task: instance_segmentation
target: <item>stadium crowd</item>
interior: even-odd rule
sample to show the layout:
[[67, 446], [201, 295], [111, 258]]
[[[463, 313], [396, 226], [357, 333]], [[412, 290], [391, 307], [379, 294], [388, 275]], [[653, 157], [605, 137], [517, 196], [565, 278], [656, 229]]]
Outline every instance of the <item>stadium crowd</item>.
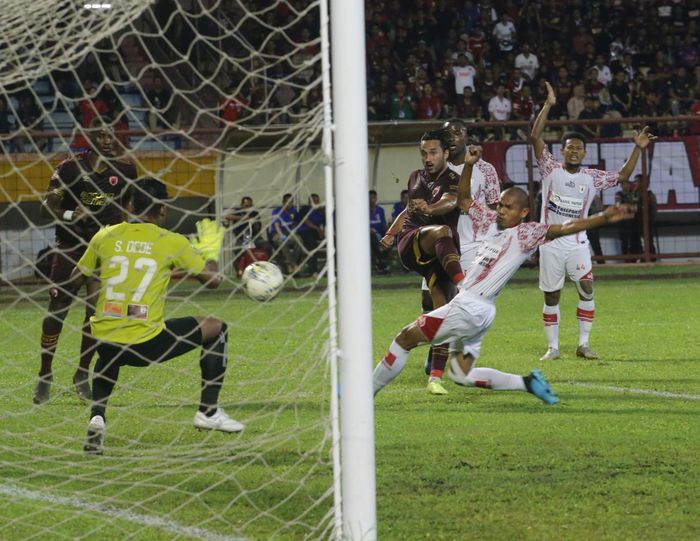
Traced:
[[[547, 0], [516, 1], [393, 0], [366, 4], [369, 120], [402, 120], [458, 117], [468, 120], [530, 120], [546, 95], [544, 81], [550, 81], [556, 90], [557, 102], [551, 118], [576, 119], [679, 115], [700, 112], [700, 71], [698, 45], [699, 6], [692, 2], [660, 0], [629, 2], [610, 0], [592, 2]], [[585, 127], [590, 136], [618, 136], [619, 124], [611, 128]], [[673, 129], [690, 129], [683, 124]]]
[[[368, 114], [369, 121], [461, 118], [467, 121], [531, 120], [545, 97], [544, 81], [551, 81], [559, 99], [551, 118], [578, 119], [671, 116], [700, 113], [700, 55], [698, 45], [700, 6], [687, 0], [597, 0], [592, 2], [552, 0], [382, 0], [365, 4]], [[250, 48], [261, 51], [257, 61], [231, 69], [196, 37], [185, 19], [203, 7], [195, 1], [175, 11], [170, 0], [159, 0], [153, 10], [172, 46], [171, 56], [182, 77], [207, 79], [201, 100], [219, 110], [220, 124], [293, 123], [321, 99], [319, 84], [311, 84], [320, 75], [317, 13], [312, 10], [300, 18], [305, 2], [288, 0], [270, 6], [263, 2], [249, 2], [248, 10], [265, 8], [264, 22], [246, 16], [243, 7], [225, 2], [215, 11], [216, 19], [203, 16], [195, 31], [230, 54]], [[186, 125], [169, 74], [141, 69], [146, 62], [143, 45], [126, 35], [116, 48], [107, 46], [90, 55], [74, 70], [52, 72], [47, 95], [25, 89], [0, 95], [0, 142], [7, 152], [35, 151], [25, 132], [54, 128], [42, 103], [61, 94], [79, 124], [86, 127], [96, 114], [112, 119], [118, 131], [135, 127], [127, 109], [146, 115], [142, 123], [150, 129]], [[669, 123], [652, 127], [657, 134], [700, 133], [700, 123]], [[582, 128], [591, 137], [621, 135], [619, 123]], [[484, 138], [518, 137], [517, 130], [477, 133]], [[129, 74], [140, 73], [139, 88], [129, 87]], [[127, 104], [121, 95], [125, 91], [139, 94]], [[86, 140], [78, 136], [71, 146], [82, 149]], [[285, 28], [284, 33], [269, 34], [270, 27]], [[52, 150], [49, 138], [38, 150]]]

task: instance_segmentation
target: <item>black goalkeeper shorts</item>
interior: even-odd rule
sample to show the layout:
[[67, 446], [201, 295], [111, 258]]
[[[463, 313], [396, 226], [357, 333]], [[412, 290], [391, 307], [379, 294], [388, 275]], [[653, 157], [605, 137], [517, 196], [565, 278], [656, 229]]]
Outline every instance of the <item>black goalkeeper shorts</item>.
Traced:
[[147, 341], [137, 344], [120, 344], [104, 342], [99, 342], [97, 349], [99, 356], [100, 365], [116, 363], [119, 365], [146, 366], [163, 362], [182, 355], [202, 345], [202, 334], [197, 320], [193, 317], [166, 319], [165, 327], [159, 334]]

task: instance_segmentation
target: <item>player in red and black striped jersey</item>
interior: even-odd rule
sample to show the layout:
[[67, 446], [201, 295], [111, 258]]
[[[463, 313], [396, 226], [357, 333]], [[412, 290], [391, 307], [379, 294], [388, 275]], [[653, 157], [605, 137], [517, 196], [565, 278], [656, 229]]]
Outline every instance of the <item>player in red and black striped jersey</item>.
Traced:
[[[41, 366], [33, 397], [34, 403], [40, 404], [48, 401], [52, 375], [52, 364], [63, 323], [75, 293], [65, 289], [72, 271], [93, 235], [103, 226], [123, 222], [121, 202], [127, 187], [137, 175], [134, 163], [115, 156], [115, 139], [113, 131], [98, 118], [93, 121], [88, 134], [93, 149], [64, 160], [55, 170], [50, 180], [48, 190], [42, 205], [42, 215], [56, 221], [56, 246], [53, 252], [50, 275], [51, 284], [48, 312], [42, 323], [41, 350]], [[89, 331], [89, 319], [93, 311], [91, 299], [98, 290], [99, 283], [87, 283], [87, 300], [79, 365], [73, 379], [78, 395], [85, 400], [90, 399], [90, 389], [88, 381], [89, 367], [94, 348], [94, 341]]]
[[[459, 257], [459, 239], [457, 229], [460, 212], [457, 206], [457, 189], [460, 176], [448, 168], [450, 142], [446, 130], [428, 131], [421, 137], [420, 150], [424, 168], [411, 173], [408, 183], [409, 205], [392, 224], [382, 242], [386, 246], [391, 245], [397, 230], [401, 230], [398, 245], [399, 256], [403, 266], [420, 274], [427, 280], [434, 306], [439, 307], [447, 303], [455, 293], [455, 286], [464, 276]], [[447, 359], [448, 349], [440, 345], [434, 345], [431, 354], [433, 366], [428, 386], [430, 394], [444, 394], [448, 393], [440, 384]]]

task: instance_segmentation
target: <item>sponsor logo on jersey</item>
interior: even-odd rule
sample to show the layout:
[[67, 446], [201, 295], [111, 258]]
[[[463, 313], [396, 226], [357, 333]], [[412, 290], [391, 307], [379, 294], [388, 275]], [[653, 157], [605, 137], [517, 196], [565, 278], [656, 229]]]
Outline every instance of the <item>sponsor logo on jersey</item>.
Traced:
[[575, 183], [571, 180], [570, 180], [565, 183], [565, 185], [566, 187], [573, 188], [575, 187]]
[[83, 191], [80, 195], [80, 200], [82, 204], [89, 206], [105, 206], [109, 204], [110, 200], [114, 198], [115, 194], [111, 193], [93, 192], [89, 192]]
[[105, 302], [103, 310], [103, 315], [106, 317], [117, 318], [121, 318], [123, 313], [122, 305], [120, 303], [110, 302]]
[[561, 216], [568, 218], [578, 218], [583, 207], [584, 201], [578, 198], [566, 197], [553, 193], [551, 195], [547, 205], [547, 209]]
[[134, 304], [127, 304], [127, 318], [129, 319], [148, 320], [148, 305]]

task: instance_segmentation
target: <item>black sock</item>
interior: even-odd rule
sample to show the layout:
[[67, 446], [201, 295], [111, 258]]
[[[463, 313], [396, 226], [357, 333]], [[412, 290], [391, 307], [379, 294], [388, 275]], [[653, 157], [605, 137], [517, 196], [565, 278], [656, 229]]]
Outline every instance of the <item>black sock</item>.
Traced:
[[527, 391], [528, 392], [532, 393], [531, 386], [532, 375], [527, 375], [522, 377]]
[[218, 407], [218, 397], [223, 381], [225, 373], [227, 361], [227, 343], [228, 337], [226, 324], [222, 324], [222, 330], [218, 337], [212, 342], [203, 346], [200, 358], [201, 378], [201, 393], [199, 411], [208, 416], [214, 415]]

